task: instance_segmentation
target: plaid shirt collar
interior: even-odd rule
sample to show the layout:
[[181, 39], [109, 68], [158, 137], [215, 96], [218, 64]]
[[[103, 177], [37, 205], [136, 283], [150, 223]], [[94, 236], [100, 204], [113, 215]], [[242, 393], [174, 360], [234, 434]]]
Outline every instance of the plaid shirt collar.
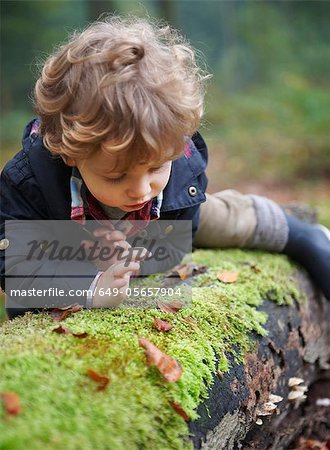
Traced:
[[[90, 217], [98, 221], [105, 222], [102, 224], [112, 228], [111, 217], [108, 217], [94, 196], [90, 193], [85, 185], [80, 173], [78, 169], [74, 166], [70, 180], [71, 202], [71, 219], [85, 225], [87, 219]], [[163, 191], [158, 196], [149, 201], [142, 209], [130, 212], [127, 213], [121, 220], [125, 221], [126, 227], [126, 232], [128, 236], [132, 236], [142, 229], [147, 227], [150, 221], [159, 219], [163, 196]], [[127, 230], [127, 226], [129, 223], [129, 230]]]

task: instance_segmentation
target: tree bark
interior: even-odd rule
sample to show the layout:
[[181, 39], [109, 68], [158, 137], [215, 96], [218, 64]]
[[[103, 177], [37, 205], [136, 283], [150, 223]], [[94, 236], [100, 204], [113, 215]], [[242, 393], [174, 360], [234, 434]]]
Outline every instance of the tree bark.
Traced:
[[97, 20], [101, 14], [106, 13], [113, 13], [115, 10], [115, 6], [113, 1], [111, 0], [88, 0], [87, 2], [88, 14], [88, 19], [91, 21]]
[[[294, 441], [304, 430], [314, 434], [315, 439], [326, 440], [330, 433], [329, 425], [330, 421], [329, 408], [316, 406], [317, 397], [329, 397], [330, 373], [329, 367], [330, 349], [330, 329], [329, 322], [330, 304], [314, 288], [304, 274], [298, 273], [298, 281], [301, 289], [306, 295], [308, 301], [291, 306], [277, 306], [274, 302], [265, 301], [261, 309], [267, 312], [269, 318], [266, 326], [268, 337], [255, 337], [256, 349], [245, 356], [244, 364], [233, 364], [230, 372], [223, 375], [216, 375], [208, 400], [199, 407], [200, 419], [190, 424], [190, 430], [193, 435], [194, 448], [206, 450], [252, 449], [257, 450], [271, 449], [275, 450], [292, 448]], [[284, 398], [268, 416], [262, 415], [272, 393]], [[289, 394], [298, 390], [303, 391], [302, 385], [306, 387], [306, 399], [288, 400]], [[294, 377], [304, 379], [299, 388], [289, 387], [289, 380]]]

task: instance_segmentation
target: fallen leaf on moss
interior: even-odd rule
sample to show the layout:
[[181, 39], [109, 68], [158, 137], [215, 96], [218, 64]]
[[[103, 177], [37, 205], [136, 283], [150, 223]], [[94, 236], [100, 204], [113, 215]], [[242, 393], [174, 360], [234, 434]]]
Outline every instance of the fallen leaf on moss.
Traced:
[[52, 332], [55, 332], [59, 334], [70, 334], [71, 332], [70, 330], [62, 325], [61, 325], [58, 327], [53, 329]]
[[173, 300], [175, 301], [168, 302], [164, 302], [158, 301], [157, 304], [158, 308], [164, 312], [171, 313], [175, 313], [177, 312], [184, 307], [184, 303], [178, 300]]
[[174, 326], [169, 323], [160, 319], [154, 318], [154, 322], [153, 325], [157, 330], [161, 332], [165, 332], [171, 330], [173, 327]]
[[177, 403], [173, 401], [170, 401], [169, 403], [178, 414], [186, 421], [187, 421], [191, 418], [188, 415], [181, 406]]
[[217, 279], [222, 282], [227, 283], [233, 283], [237, 281], [239, 274], [238, 272], [219, 272], [217, 275]]
[[177, 277], [179, 276], [181, 280], [187, 279], [187, 278], [195, 276], [199, 274], [205, 273], [207, 270], [207, 266], [203, 266], [197, 265], [193, 263], [189, 263], [187, 264], [182, 264], [174, 266], [170, 271], [166, 273], [166, 277]]
[[88, 334], [87, 332], [79, 333], [73, 333], [67, 328], [61, 324], [60, 326], [52, 330], [52, 332], [55, 332], [61, 334], [71, 334], [75, 337], [80, 338], [85, 338], [89, 335]]
[[82, 333], [72, 333], [73, 336], [77, 338], [86, 338], [88, 336], [88, 332], [84, 332]]
[[56, 308], [52, 309], [50, 313], [54, 321], [59, 321], [63, 320], [68, 316], [81, 310], [82, 309], [82, 305], [77, 304], [79, 303], [75, 303], [66, 307]]
[[261, 271], [261, 269], [256, 266], [258, 265], [254, 264], [251, 264], [250, 266], [251, 270], [252, 270], [256, 273], [260, 273]]
[[178, 362], [173, 358], [163, 352], [157, 347], [148, 340], [144, 338], [139, 338], [139, 345], [144, 348], [147, 358], [147, 365], [155, 365], [159, 370], [165, 379], [169, 382], [176, 382], [181, 378], [182, 374], [182, 369]]
[[2, 392], [1, 391], [0, 396], [2, 399], [4, 405], [4, 409], [7, 415], [16, 415], [20, 414], [22, 409], [21, 410], [20, 400], [19, 396], [16, 393], [12, 392]]
[[97, 388], [98, 391], [101, 391], [106, 389], [108, 384], [109, 384], [110, 380], [108, 377], [100, 375], [95, 371], [92, 369], [87, 369], [87, 375], [94, 381], [100, 385]]

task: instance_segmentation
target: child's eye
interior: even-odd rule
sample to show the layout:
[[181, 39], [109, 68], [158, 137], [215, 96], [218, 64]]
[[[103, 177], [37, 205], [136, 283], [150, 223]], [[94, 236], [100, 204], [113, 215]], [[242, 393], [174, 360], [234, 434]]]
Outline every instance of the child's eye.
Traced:
[[151, 173], [152, 172], [156, 172], [156, 173], [161, 171], [165, 169], [166, 165], [166, 163], [163, 164], [157, 167], [150, 168]]
[[120, 182], [124, 179], [125, 175], [121, 175], [120, 177], [114, 178], [105, 178], [105, 180], [111, 183], [115, 184]]

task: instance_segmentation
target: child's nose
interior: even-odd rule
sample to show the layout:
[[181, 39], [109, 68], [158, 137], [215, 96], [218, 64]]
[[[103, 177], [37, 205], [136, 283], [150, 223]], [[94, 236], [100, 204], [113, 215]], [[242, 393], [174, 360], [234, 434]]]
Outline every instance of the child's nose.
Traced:
[[137, 180], [129, 187], [128, 192], [128, 196], [131, 198], [144, 201], [145, 200], [147, 200], [152, 190], [151, 187], [148, 177], [144, 177], [138, 180]]

